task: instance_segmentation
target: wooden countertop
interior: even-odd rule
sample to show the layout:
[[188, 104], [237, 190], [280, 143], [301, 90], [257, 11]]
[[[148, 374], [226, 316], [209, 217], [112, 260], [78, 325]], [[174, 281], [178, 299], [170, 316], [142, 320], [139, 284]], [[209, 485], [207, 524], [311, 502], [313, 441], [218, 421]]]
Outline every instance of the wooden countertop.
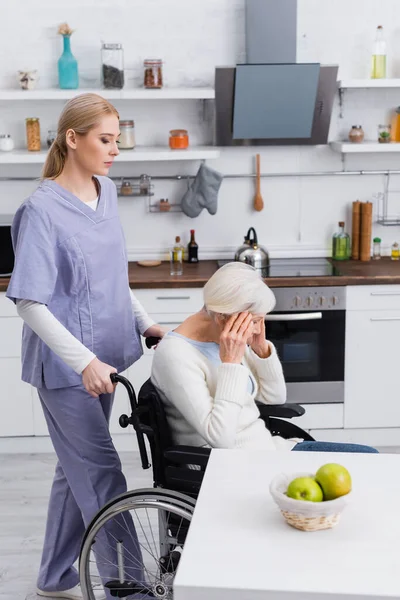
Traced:
[[[356, 261], [332, 262], [338, 271], [338, 276], [320, 277], [308, 277], [268, 278], [264, 280], [271, 287], [300, 287], [323, 286], [370, 285], [400, 284], [400, 261], [393, 261], [385, 257], [380, 260], [363, 263]], [[146, 288], [177, 288], [184, 287], [189, 288], [202, 287], [217, 269], [217, 260], [206, 260], [195, 264], [184, 264], [183, 276], [170, 276], [169, 271], [169, 263], [165, 262], [156, 267], [142, 267], [134, 262], [129, 262], [129, 278], [130, 286], [137, 289]], [[0, 291], [5, 292], [10, 278], [0, 278]]]

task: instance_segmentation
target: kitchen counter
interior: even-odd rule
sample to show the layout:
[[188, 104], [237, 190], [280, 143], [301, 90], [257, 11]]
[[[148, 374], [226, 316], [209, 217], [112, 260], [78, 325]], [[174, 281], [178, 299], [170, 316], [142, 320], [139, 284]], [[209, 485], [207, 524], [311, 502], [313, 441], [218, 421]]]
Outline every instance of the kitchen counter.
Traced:
[[[338, 272], [337, 276], [315, 277], [278, 277], [264, 279], [270, 287], [300, 287], [323, 286], [370, 285], [381, 284], [379, 285], [400, 284], [400, 261], [392, 261], [389, 257], [385, 257], [380, 260], [363, 263], [359, 261], [346, 261], [342, 262], [332, 261]], [[129, 262], [129, 278], [130, 286], [137, 289], [150, 288], [178, 288], [182, 287], [191, 288], [203, 287], [206, 282], [217, 269], [217, 260], [205, 260], [195, 264], [184, 264], [183, 276], [170, 276], [169, 271], [169, 262], [164, 262], [158, 267], [141, 267], [135, 262]], [[6, 291], [10, 278], [0, 278], [0, 292]]]

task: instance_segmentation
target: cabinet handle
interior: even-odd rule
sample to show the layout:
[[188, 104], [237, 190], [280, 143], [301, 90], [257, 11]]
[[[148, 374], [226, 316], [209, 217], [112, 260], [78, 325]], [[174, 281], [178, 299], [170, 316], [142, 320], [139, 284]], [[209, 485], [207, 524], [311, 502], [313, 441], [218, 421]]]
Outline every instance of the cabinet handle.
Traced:
[[190, 300], [190, 296], [176, 296], [174, 297], [156, 297], [157, 300]]
[[370, 295], [373, 296], [400, 296], [400, 292], [394, 291], [388, 291], [386, 292], [371, 292]]
[[370, 318], [370, 321], [374, 322], [383, 321], [400, 321], [400, 317], [378, 317], [376, 318]]

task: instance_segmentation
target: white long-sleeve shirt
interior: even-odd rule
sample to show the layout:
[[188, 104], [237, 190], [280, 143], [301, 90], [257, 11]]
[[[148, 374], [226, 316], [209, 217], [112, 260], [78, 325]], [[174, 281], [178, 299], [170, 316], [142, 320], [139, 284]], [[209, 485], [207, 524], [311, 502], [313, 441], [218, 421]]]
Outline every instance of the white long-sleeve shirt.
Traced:
[[[246, 349], [243, 364], [223, 363], [219, 365], [209, 359], [197, 348], [180, 337], [168, 335], [160, 342], [153, 359], [151, 379], [157, 388], [163, 400], [174, 443], [182, 445], [199, 446], [209, 446], [215, 448], [251, 448], [270, 451], [281, 450], [290, 450], [299, 440], [287, 440], [277, 436], [272, 437], [260, 416], [255, 399], [267, 404], [283, 404], [286, 400], [286, 388], [281, 363], [273, 346], [270, 357], [263, 359], [259, 357], [249, 348]], [[248, 384], [249, 374], [254, 379], [254, 389], [250, 394]]]
[[[17, 299], [17, 309], [18, 313], [27, 325], [41, 338], [43, 342], [77, 373], [80, 374], [96, 356], [75, 337], [66, 328], [49, 310], [46, 305], [29, 300]], [[133, 311], [139, 327], [141, 335], [150, 327], [154, 325], [154, 321], [150, 318], [131, 290], [130, 291]], [[95, 211], [97, 207], [98, 199], [85, 203]]]

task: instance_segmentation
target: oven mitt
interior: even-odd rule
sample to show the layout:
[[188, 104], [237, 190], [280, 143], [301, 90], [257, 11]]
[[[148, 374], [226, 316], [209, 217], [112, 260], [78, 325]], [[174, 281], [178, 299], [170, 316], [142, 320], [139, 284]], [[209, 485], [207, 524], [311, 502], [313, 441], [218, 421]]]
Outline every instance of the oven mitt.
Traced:
[[181, 204], [183, 212], [188, 216], [193, 218], [198, 216], [205, 207], [211, 215], [215, 215], [217, 211], [218, 192], [222, 182], [223, 178], [222, 174], [202, 163], [193, 182], [189, 187], [182, 199]]

